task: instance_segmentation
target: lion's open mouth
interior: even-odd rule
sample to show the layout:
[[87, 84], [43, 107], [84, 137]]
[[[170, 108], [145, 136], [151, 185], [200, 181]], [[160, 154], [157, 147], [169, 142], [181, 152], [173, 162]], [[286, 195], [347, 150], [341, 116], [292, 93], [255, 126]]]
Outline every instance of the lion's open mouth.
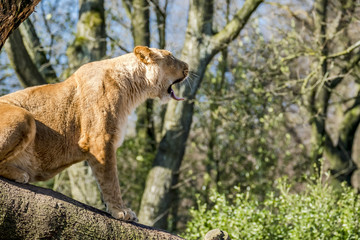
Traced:
[[178, 101], [182, 101], [185, 99], [183, 98], [177, 97], [174, 92], [172, 88], [172, 84], [173, 85], [182, 81], [183, 80], [185, 79], [179, 79], [175, 81], [169, 86], [169, 87], [167, 91], [174, 100]]

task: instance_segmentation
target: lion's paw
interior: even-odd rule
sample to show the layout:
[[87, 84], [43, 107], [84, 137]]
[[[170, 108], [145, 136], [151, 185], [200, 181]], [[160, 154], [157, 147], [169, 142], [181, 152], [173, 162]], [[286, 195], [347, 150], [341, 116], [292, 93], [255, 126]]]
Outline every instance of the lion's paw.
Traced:
[[30, 179], [30, 177], [28, 173], [24, 172], [23, 173], [18, 175], [18, 176], [15, 180], [16, 182], [23, 183], [28, 183]]
[[136, 215], [132, 210], [128, 208], [123, 208], [125, 209], [118, 210], [114, 212], [111, 213], [113, 217], [119, 219], [132, 222], [138, 222], [138, 219]]

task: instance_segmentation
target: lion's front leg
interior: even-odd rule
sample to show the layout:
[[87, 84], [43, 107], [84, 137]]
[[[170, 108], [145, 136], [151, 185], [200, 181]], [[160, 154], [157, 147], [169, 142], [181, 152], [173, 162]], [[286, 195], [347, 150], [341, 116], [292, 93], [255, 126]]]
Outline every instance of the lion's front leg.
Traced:
[[103, 198], [106, 204], [108, 212], [115, 218], [124, 220], [129, 221], [138, 221], [136, 214], [130, 209], [125, 207], [122, 199], [118, 177], [117, 170], [116, 162], [115, 151], [111, 149], [104, 150], [99, 151], [96, 155], [88, 160], [89, 164], [91, 167], [97, 180], [101, 190]]

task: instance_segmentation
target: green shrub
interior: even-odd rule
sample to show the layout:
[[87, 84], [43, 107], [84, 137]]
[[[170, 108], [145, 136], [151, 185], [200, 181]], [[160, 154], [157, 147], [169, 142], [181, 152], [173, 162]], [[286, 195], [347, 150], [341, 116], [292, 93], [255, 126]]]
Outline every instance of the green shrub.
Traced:
[[233, 199], [228, 198], [223, 194], [212, 190], [209, 206], [198, 201], [198, 209], [191, 209], [192, 220], [188, 222], [186, 231], [184, 235], [186, 239], [202, 239], [207, 232], [212, 229], [219, 228], [228, 232], [232, 239], [350, 239], [360, 239], [360, 227], [359, 223], [360, 211], [360, 202], [356, 193], [351, 189], [343, 185], [341, 190], [335, 190], [330, 186], [319, 181], [316, 183], [308, 184], [304, 190], [300, 193], [291, 193], [287, 181], [279, 180], [278, 188], [279, 192], [277, 194], [273, 193], [268, 194], [263, 202], [259, 202], [251, 198], [251, 193], [241, 193], [236, 187]]

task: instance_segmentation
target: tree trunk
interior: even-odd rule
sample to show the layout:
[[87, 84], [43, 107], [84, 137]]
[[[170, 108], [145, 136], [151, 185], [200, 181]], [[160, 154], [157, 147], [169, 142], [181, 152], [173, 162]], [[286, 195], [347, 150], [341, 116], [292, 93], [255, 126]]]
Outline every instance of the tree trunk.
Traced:
[[325, 79], [328, 73], [327, 59], [326, 58], [328, 54], [327, 41], [327, 27], [326, 23], [327, 15], [327, 0], [316, 0], [314, 4], [315, 14], [315, 20], [314, 22], [315, 26], [317, 43], [320, 49], [321, 55], [320, 62], [316, 64], [320, 64], [320, 69], [317, 76], [314, 81], [320, 80], [324, 81], [325, 88], [321, 83], [320, 87], [314, 88], [310, 95], [310, 103], [309, 107], [312, 114], [311, 124], [312, 126], [312, 147], [310, 156], [313, 163], [317, 165], [317, 170], [320, 171], [320, 160], [323, 156], [323, 151], [325, 143], [326, 130], [325, 126], [326, 122], [326, 118], [328, 106], [328, 102], [330, 98], [330, 92], [328, 84], [324, 79]]
[[[11, 64], [15, 71], [19, 80], [24, 87], [28, 87], [48, 83], [54, 83], [59, 81], [53, 68], [48, 60], [32, 23], [29, 18], [22, 23], [18, 29], [16, 29], [5, 44], [5, 48]], [[27, 68], [27, 72], [23, 70]]]
[[9, 39], [5, 45], [5, 49], [10, 61], [21, 84], [24, 88], [26, 87], [45, 84], [47, 83], [46, 81], [39, 71], [36, 65], [33, 61], [28, 53], [27, 49], [26, 49], [20, 32], [17, 30], [12, 33], [9, 37]]
[[190, 3], [188, 24], [184, 46], [182, 53], [182, 59], [189, 64], [191, 72], [195, 73], [192, 78], [191, 87], [188, 85], [183, 85], [180, 90], [180, 95], [184, 96], [187, 100], [182, 102], [171, 101], [168, 105], [167, 111], [165, 116], [164, 131], [164, 135], [160, 143], [153, 166], [148, 176], [140, 208], [139, 217], [144, 224], [151, 225], [161, 228], [166, 229], [167, 225], [167, 217], [171, 203], [171, 193], [172, 185], [176, 184], [177, 180], [174, 176], [179, 170], [185, 151], [186, 143], [189, 133], [191, 125], [194, 107], [194, 100], [199, 87], [208, 64], [211, 61], [212, 57], [226, 47], [239, 33], [251, 15], [263, 0], [247, 0], [244, 5], [235, 15], [232, 21], [227, 24], [224, 29], [214, 35], [212, 31], [213, 1], [201, 0], [192, 0]]
[[159, 0], [152, 0], [151, 2], [153, 3], [156, 16], [157, 25], [159, 41], [159, 47], [160, 49], [164, 49], [166, 46], [166, 40], [165, 36], [166, 36], [165, 32], [166, 28], [166, 24], [167, 10], [168, 0], [165, 0], [164, 6], [162, 9], [160, 6]]
[[330, 163], [330, 168], [332, 176], [341, 182], [345, 181], [350, 185], [357, 186], [360, 184], [358, 183], [351, 182], [352, 176], [355, 170], [358, 168], [353, 159], [353, 148], [355, 140], [355, 135], [358, 127], [360, 123], [360, 101], [358, 98], [351, 108], [346, 111], [344, 118], [341, 123], [338, 140], [336, 145], [334, 145], [328, 136], [325, 146], [325, 154], [326, 158]]
[[[212, 180], [208, 182], [207, 190], [215, 187], [218, 189], [218, 183], [220, 182], [220, 178], [221, 174], [219, 166], [221, 156], [216, 155], [216, 148], [217, 130], [220, 125], [221, 127], [221, 121], [218, 117], [213, 114], [210, 114], [208, 129], [209, 140], [208, 141], [208, 148], [206, 164], [206, 170], [208, 175]], [[215, 76], [215, 80], [213, 90], [213, 96], [224, 96], [227, 88], [224, 85], [226, 81], [225, 75], [227, 71], [228, 65], [228, 49], [226, 48], [221, 51], [221, 59], [219, 59], [218, 69]], [[209, 108], [212, 113], [217, 112], [220, 106], [220, 104], [215, 101], [211, 101]], [[225, 15], [226, 23], [230, 22], [229, 21], [230, 9], [230, 0], [226, 0], [226, 11]]]
[[80, 0], [79, 3], [80, 8], [79, 13], [79, 19], [77, 25], [77, 31], [74, 42], [69, 46], [67, 50], [67, 54], [69, 61], [70, 72], [66, 75], [70, 75], [82, 65], [89, 62], [100, 60], [106, 55], [106, 42], [105, 21], [104, 0]]
[[41, 1], [39, 0], [9, 0], [5, 1], [0, 1], [0, 7], [1, 11], [0, 12], [0, 50], [8, 37], [14, 29], [15, 30], [20, 24], [20, 23], [27, 19], [34, 10], [35, 6]]
[[19, 30], [23, 39], [24, 44], [32, 60], [33, 60], [39, 71], [45, 79], [47, 83], [54, 83], [59, 82], [59, 80], [54, 69], [46, 55], [46, 54], [34, 27], [30, 19], [28, 19], [19, 26]]
[[[355, 147], [355, 135], [360, 123], [360, 101], [358, 97], [360, 96], [360, 90], [353, 105], [346, 110], [342, 122], [340, 123], [339, 134], [336, 145], [329, 140], [325, 146], [325, 158], [330, 161], [331, 175], [342, 183], [344, 181], [355, 187], [359, 186], [360, 181], [357, 177], [353, 177], [356, 170], [360, 167], [358, 159], [354, 159], [355, 155], [354, 153]], [[339, 31], [344, 31], [344, 35], [341, 41], [344, 49], [348, 49], [351, 44], [350, 38], [346, 30], [348, 29], [353, 17], [356, 12], [356, 0], [340, 0], [341, 6], [339, 10], [341, 18], [336, 30]], [[358, 48], [357, 50], [350, 52], [340, 59], [337, 60], [342, 62], [342, 68], [340, 74], [331, 84], [331, 89], [333, 89], [342, 82], [344, 78], [343, 76], [351, 73], [358, 79], [358, 68], [360, 60], [360, 52]]]
[[149, 27], [150, 21], [149, 19], [150, 15], [149, 2], [146, 0], [133, 0], [132, 3], [132, 7], [133, 9], [131, 15], [131, 19], [132, 33], [134, 42], [134, 46], [142, 45], [147, 46], [151, 45], [150, 44], [150, 25]]
[[[161, 50], [166, 48], [166, 22], [167, 14], [168, 0], [165, 0], [164, 5], [165, 6], [161, 8], [159, 0], [151, 0], [152, 3], [154, 7], [155, 15], [156, 13], [156, 18], [158, 33], [159, 42], [158, 46]], [[159, 127], [155, 129], [155, 137], [161, 134], [163, 127], [164, 119], [167, 106], [167, 104], [163, 104], [159, 107], [161, 108], [160, 113], [160, 117], [161, 121]]]
[[[154, 153], [156, 150], [156, 141], [153, 111], [154, 101], [151, 99], [147, 99], [145, 103], [139, 106], [136, 110], [137, 117], [138, 119], [136, 123], [136, 131], [139, 139], [144, 139], [145, 143], [141, 144], [142, 148], [143, 149], [139, 149], [140, 154], [143, 153]], [[132, 0], [131, 24], [131, 28], [134, 42], [134, 46], [150, 46], [150, 8], [148, 0]]]
[[[325, 159], [329, 161], [331, 173], [333, 177], [341, 182], [345, 181], [350, 184], [352, 174], [357, 168], [352, 158], [353, 145], [356, 131], [360, 122], [360, 101], [356, 100], [354, 104], [345, 113], [339, 129], [339, 138], [333, 143], [328, 132], [326, 130], [326, 124], [328, 112], [328, 108], [331, 96], [335, 89], [343, 80], [345, 75], [350, 73], [360, 61], [359, 51], [349, 52], [342, 60], [336, 59], [338, 61], [342, 61], [342, 64], [331, 62], [331, 57], [328, 52], [329, 39], [327, 37], [327, 31], [331, 32], [330, 24], [327, 25], [327, 12], [329, 7], [328, 0], [316, 0], [314, 3], [315, 26], [317, 43], [320, 53], [318, 65], [314, 66], [313, 70], [317, 69], [318, 74], [312, 81], [311, 85], [315, 86], [317, 81], [324, 83], [318, 85], [312, 89], [309, 100], [308, 109], [311, 114], [312, 138], [311, 161], [317, 165], [317, 170], [320, 171], [320, 159], [325, 156]], [[342, 31], [346, 32], [346, 27], [349, 27], [351, 16], [347, 10], [355, 11], [355, 0], [351, 0], [342, 3], [341, 9], [338, 9], [341, 17], [336, 31]], [[342, 66], [340, 72], [336, 78], [330, 81], [325, 79], [337, 70], [328, 67], [329, 64]], [[350, 42], [348, 38], [347, 41], [343, 40], [337, 44], [347, 49]]]
[[183, 239], [177, 236], [139, 224], [116, 220], [106, 213], [76, 201], [57, 192], [27, 184], [22, 184], [13, 182], [4, 178], [0, 177], [0, 225], [1, 239], [102, 239]]

